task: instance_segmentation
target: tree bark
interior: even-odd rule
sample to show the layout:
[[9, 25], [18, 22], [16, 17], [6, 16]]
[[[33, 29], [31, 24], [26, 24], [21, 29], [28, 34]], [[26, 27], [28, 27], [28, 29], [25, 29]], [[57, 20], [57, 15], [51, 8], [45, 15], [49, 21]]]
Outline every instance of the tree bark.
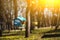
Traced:
[[30, 33], [30, 14], [28, 8], [27, 10], [26, 14], [27, 12], [26, 17], [26, 27], [25, 36], [26, 38], [29, 37]]
[[14, 14], [16, 19], [18, 15], [17, 14], [17, 0], [13, 0], [14, 6], [14, 11], [15, 13]]

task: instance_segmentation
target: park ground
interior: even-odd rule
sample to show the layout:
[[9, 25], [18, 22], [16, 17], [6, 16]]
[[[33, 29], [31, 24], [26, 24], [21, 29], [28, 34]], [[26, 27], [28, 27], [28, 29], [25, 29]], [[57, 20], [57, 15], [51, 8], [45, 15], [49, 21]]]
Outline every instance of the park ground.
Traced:
[[26, 38], [25, 37], [25, 32], [26, 31], [16, 30], [13, 31], [12, 29], [9, 33], [6, 29], [3, 33], [3, 35], [4, 36], [0, 37], [0, 40], [60, 40], [60, 29], [58, 29], [55, 31], [54, 32], [54, 28], [46, 27], [45, 28], [41, 28], [33, 30], [31, 34], [30, 33], [30, 37]]

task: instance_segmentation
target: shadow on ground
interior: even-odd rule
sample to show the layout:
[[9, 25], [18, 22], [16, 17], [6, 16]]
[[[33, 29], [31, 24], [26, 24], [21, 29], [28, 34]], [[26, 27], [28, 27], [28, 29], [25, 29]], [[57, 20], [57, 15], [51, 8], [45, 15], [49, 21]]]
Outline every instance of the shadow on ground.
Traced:
[[5, 33], [1, 35], [3, 36], [0, 36], [1, 37], [10, 36], [17, 36], [22, 35], [22, 36], [26, 33], [22, 32], [15, 32], [17, 33], [13, 32], [15, 33], [5, 32]]
[[47, 38], [56, 37], [60, 37], [60, 29], [56, 29], [58, 30], [51, 30], [47, 32], [45, 32], [41, 38]]
[[48, 35], [43, 35], [42, 38], [47, 38], [56, 37], [60, 37], [60, 34], [50, 34]]

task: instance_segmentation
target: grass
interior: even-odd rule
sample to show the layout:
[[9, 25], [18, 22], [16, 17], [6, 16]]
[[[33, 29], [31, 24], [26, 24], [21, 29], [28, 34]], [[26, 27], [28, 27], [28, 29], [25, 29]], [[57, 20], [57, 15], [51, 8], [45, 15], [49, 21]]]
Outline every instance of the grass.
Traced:
[[[41, 38], [44, 34], [45, 33], [51, 30], [53, 30], [49, 28], [47, 29], [37, 29], [33, 30], [31, 34], [30, 33], [30, 37], [26, 38], [25, 37], [25, 32], [23, 31], [14, 31], [12, 32], [11, 30], [9, 34], [7, 31], [7, 33], [4, 31], [4, 35], [5, 33], [8, 34], [10, 35], [8, 36], [4, 36], [0, 37], [0, 40], [60, 40], [60, 37], [56, 37], [46, 38]], [[55, 31], [55, 33], [56, 33], [56, 32]], [[14, 36], [14, 34], [15, 34], [15, 35]], [[17, 34], [17, 35], [16, 36], [16, 34]]]

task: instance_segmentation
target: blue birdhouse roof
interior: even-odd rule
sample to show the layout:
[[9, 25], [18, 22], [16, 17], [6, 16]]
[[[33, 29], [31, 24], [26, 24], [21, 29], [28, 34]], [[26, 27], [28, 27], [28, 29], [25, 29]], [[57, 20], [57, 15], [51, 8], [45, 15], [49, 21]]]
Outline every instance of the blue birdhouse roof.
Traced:
[[16, 18], [22, 21], [26, 21], [26, 18], [22, 17], [23, 16], [19, 16]]

